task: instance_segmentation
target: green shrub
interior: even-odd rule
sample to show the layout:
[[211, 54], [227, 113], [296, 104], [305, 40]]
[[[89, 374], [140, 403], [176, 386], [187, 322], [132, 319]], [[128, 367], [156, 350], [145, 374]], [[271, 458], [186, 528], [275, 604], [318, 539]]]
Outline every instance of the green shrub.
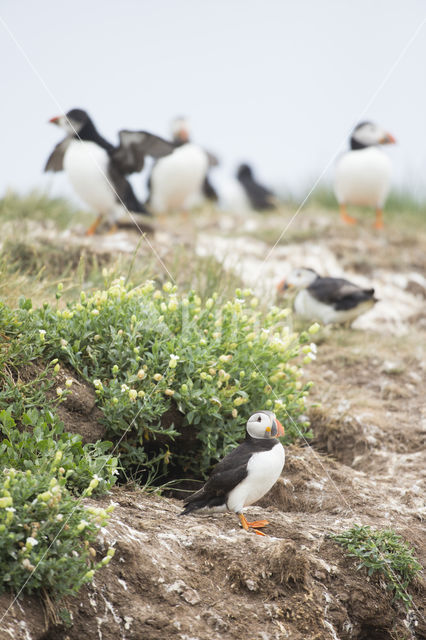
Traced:
[[45, 349], [43, 332], [33, 327], [30, 320], [31, 306], [22, 299], [23, 324], [18, 316], [4, 305], [0, 305], [0, 459], [3, 465], [20, 470], [46, 471], [55, 455], [62, 456], [61, 465], [67, 473], [67, 485], [75, 492], [83, 490], [96, 473], [100, 479], [97, 493], [106, 492], [115, 482], [117, 459], [107, 452], [112, 446], [112, 442], [101, 442], [83, 445], [81, 435], [67, 433], [55, 412], [57, 404], [63, 401], [70, 392], [68, 388], [56, 396], [48, 393], [55, 384], [55, 377], [59, 364], [54, 360], [46, 364], [42, 362]]
[[375, 530], [368, 526], [355, 525], [350, 529], [338, 535], [331, 535], [330, 537], [345, 547], [349, 556], [357, 558], [361, 560], [357, 568], [367, 567], [369, 576], [379, 571], [385, 578], [388, 589], [394, 592], [394, 599], [400, 598], [408, 609], [411, 605], [412, 599], [406, 590], [411, 581], [422, 568], [413, 555], [413, 549], [397, 534], [391, 530]]
[[[107, 556], [100, 561], [95, 560], [96, 553], [90, 545], [94, 542], [98, 531], [106, 522], [108, 510], [86, 507], [75, 500], [66, 488], [66, 474], [58, 466], [59, 460], [54, 460], [49, 471], [33, 473], [29, 470], [25, 472], [7, 468], [0, 475], [0, 593], [7, 591], [19, 592], [23, 590], [29, 592], [42, 588], [55, 598], [77, 593], [82, 584], [91, 580], [96, 570], [108, 563], [114, 553], [113, 549], [109, 550]], [[96, 484], [96, 477], [90, 484], [85, 494], [89, 496]]]
[[[138, 468], [148, 473], [161, 464], [166, 472], [172, 468], [200, 476], [243, 437], [246, 420], [253, 411], [262, 408], [273, 408], [286, 429], [286, 441], [291, 442], [301, 435], [309, 436], [309, 424], [301, 417], [309, 385], [301, 382], [300, 345], [309, 342], [308, 333], [297, 335], [290, 332], [286, 319], [290, 311], [272, 307], [266, 315], [257, 309], [257, 301], [249, 291], [237, 291], [237, 298], [220, 305], [214, 295], [204, 303], [193, 290], [187, 295], [178, 295], [175, 287], [167, 282], [160, 291], [150, 281], [136, 288], [129, 288], [119, 279], [106, 290], [98, 291], [88, 298], [83, 292], [78, 302], [70, 303], [62, 310], [45, 305], [33, 311], [30, 300], [22, 301], [8, 329], [16, 336], [31, 334], [43, 347], [45, 357], [56, 357], [69, 364], [94, 385], [100, 407], [104, 413], [108, 438], [119, 442], [120, 462], [130, 474]], [[305, 359], [311, 357], [311, 347], [304, 345]]]
[[65, 432], [63, 425], [51, 411], [47, 410], [41, 412], [33, 409], [19, 416], [19, 420], [23, 428], [18, 429], [12, 414], [12, 409], [0, 411], [0, 459], [3, 466], [25, 471], [29, 470], [35, 473], [45, 473], [51, 466], [52, 460], [57, 460], [64, 471], [67, 487], [76, 492], [81, 492], [86, 488], [95, 474], [99, 479], [99, 483], [96, 488], [96, 493], [105, 493], [115, 482], [117, 459], [106, 452], [111, 448], [112, 443], [100, 441], [94, 444], [83, 445], [81, 435]]

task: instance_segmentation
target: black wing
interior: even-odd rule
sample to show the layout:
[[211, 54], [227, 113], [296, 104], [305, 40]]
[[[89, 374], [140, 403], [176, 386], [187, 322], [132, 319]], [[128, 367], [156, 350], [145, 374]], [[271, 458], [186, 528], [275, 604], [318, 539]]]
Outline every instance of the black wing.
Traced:
[[175, 149], [175, 145], [158, 136], [142, 131], [137, 131], [121, 130], [119, 134], [120, 145], [110, 154], [112, 159], [121, 172], [125, 175], [141, 171], [144, 165], [145, 156], [148, 155], [156, 159], [169, 155]]
[[251, 204], [254, 209], [261, 210], [271, 209], [276, 208], [275, 195], [272, 191], [261, 185], [251, 178], [248, 178], [241, 182], [246, 192]]
[[66, 151], [73, 137], [69, 136], [56, 145], [53, 150], [48, 159], [44, 168], [44, 172], [51, 171], [58, 172], [63, 170], [63, 159]]
[[216, 191], [210, 182], [208, 176], [206, 176], [204, 180], [203, 186], [202, 189], [204, 196], [208, 199], [214, 202], [218, 202], [218, 196]]
[[221, 461], [216, 465], [210, 477], [204, 486], [198, 491], [187, 498], [185, 502], [185, 507], [181, 515], [184, 515], [192, 511], [206, 507], [220, 506], [226, 503], [228, 493], [247, 476], [247, 464], [253, 452], [248, 440], [246, 440], [232, 451]]
[[363, 289], [345, 279], [338, 278], [318, 277], [308, 288], [309, 293], [320, 302], [331, 305], [337, 310], [347, 310], [355, 307], [361, 303], [374, 298], [374, 288], [368, 289]]
[[110, 161], [108, 169], [109, 178], [117, 197], [117, 201], [124, 205], [129, 212], [141, 213], [150, 215], [144, 205], [139, 201], [134, 192], [131, 184], [121, 172], [114, 162]]

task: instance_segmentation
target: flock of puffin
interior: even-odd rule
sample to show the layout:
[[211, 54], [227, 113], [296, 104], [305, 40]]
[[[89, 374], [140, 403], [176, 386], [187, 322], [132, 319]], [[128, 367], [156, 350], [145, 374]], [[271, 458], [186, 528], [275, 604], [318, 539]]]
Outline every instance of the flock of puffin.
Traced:
[[[65, 138], [57, 144], [47, 161], [45, 171], [65, 171], [77, 195], [98, 214], [98, 218], [86, 233], [93, 234], [101, 222], [106, 222], [112, 231], [125, 213], [152, 215], [193, 208], [206, 200], [217, 201], [219, 196], [209, 180], [210, 169], [219, 163], [215, 156], [190, 140], [188, 124], [184, 118], [176, 118], [172, 123], [170, 141], [145, 131], [119, 130], [119, 146], [113, 145], [100, 135], [88, 113], [81, 109], [73, 109], [64, 115], [53, 118], [49, 121], [65, 130]], [[272, 412], [260, 409], [250, 417], [247, 423], [245, 440], [216, 465], [204, 487], [187, 498], [182, 516], [198, 510], [236, 512], [244, 529], [265, 536], [259, 529], [270, 523], [265, 520], [247, 523], [243, 509], [259, 500], [274, 484], [281, 474], [285, 459], [284, 448], [277, 437], [284, 435], [283, 427]], [[342, 221], [352, 225], [357, 221], [347, 213], [347, 205], [373, 206], [376, 213], [375, 228], [383, 229], [383, 207], [390, 188], [391, 165], [388, 156], [380, 149], [381, 145], [395, 143], [393, 136], [371, 122], [362, 122], [356, 126], [350, 137], [350, 149], [340, 157], [336, 165], [334, 187]], [[295, 290], [294, 307], [296, 314], [324, 323], [349, 323], [375, 304], [374, 288], [364, 289], [342, 278], [322, 277], [310, 268], [294, 269], [278, 286], [278, 292]], [[242, 164], [235, 175], [247, 207], [260, 211], [275, 208], [278, 200], [273, 192], [257, 182], [249, 165]], [[144, 204], [138, 200], [126, 176], [143, 170], [146, 155], [154, 159], [148, 181], [148, 198]]]
[[[185, 118], [176, 118], [172, 123], [170, 141], [145, 131], [119, 130], [119, 146], [113, 145], [101, 136], [87, 112], [81, 109], [72, 109], [67, 114], [52, 118], [50, 122], [62, 128], [67, 136], [56, 145], [45, 166], [45, 171], [65, 171], [77, 195], [103, 218], [112, 226], [125, 212], [149, 214], [154, 213], [165, 213], [175, 210], [189, 209], [201, 203], [204, 198], [216, 201], [218, 196], [209, 179], [209, 169], [218, 164], [218, 158], [190, 140], [188, 124]], [[395, 143], [393, 136], [371, 122], [362, 122], [356, 126], [350, 137], [350, 150], [341, 156], [336, 166], [334, 187], [343, 221], [352, 225], [355, 221], [346, 211], [347, 205], [360, 205], [373, 207], [376, 211], [376, 228], [383, 228], [383, 206], [390, 188], [391, 165], [388, 156], [381, 151], [380, 145]], [[257, 182], [249, 165], [241, 164], [235, 176], [247, 202], [252, 209], [260, 211], [275, 208], [278, 202], [273, 192]], [[148, 181], [149, 194], [145, 204], [139, 202], [126, 176], [137, 173], [143, 169], [146, 155], [155, 159]]]

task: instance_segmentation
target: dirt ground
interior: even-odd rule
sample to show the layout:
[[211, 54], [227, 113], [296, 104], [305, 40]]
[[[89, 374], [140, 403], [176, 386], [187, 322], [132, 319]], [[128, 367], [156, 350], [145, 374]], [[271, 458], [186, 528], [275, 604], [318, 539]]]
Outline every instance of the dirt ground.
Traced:
[[[116, 507], [98, 542], [99, 557], [113, 543], [117, 551], [110, 565], [96, 574], [94, 582], [75, 597], [55, 606], [32, 595], [13, 602], [9, 595], [0, 597], [0, 610], [8, 611], [0, 627], [0, 640], [172, 640], [284, 640], [419, 640], [426, 637], [424, 574], [409, 586], [414, 605], [408, 613], [386, 588], [382, 578], [368, 575], [327, 535], [345, 530], [355, 523], [393, 529], [411, 544], [419, 561], [425, 566], [425, 446], [426, 418], [424, 396], [426, 329], [426, 236], [417, 230], [391, 226], [379, 235], [366, 222], [354, 228], [340, 227], [329, 213], [312, 211], [301, 218], [297, 233], [288, 234], [288, 243], [279, 243], [268, 258], [268, 253], [289, 218], [251, 216], [243, 219], [221, 216], [212, 222], [201, 214], [194, 225], [160, 229], [151, 240], [160, 256], [166, 256], [171, 242], [190, 244], [199, 255], [215, 255], [263, 296], [273, 298], [276, 284], [294, 266], [311, 266], [324, 275], [341, 275], [375, 287], [379, 303], [350, 329], [327, 327], [319, 332], [317, 359], [305, 368], [305, 377], [314, 381], [307, 407], [315, 439], [287, 447], [283, 476], [259, 504], [247, 510], [250, 519], [268, 518], [267, 538], [242, 531], [234, 514], [179, 517], [181, 502], [127, 487], [116, 488], [100, 501], [105, 505], [114, 502]], [[73, 399], [74, 406], [63, 405], [63, 421], [89, 441], [102, 435], [92, 392], [80, 380], [81, 398]], [[108, 254], [115, 242], [112, 235], [91, 240], [66, 232], [71, 247], [83, 243], [87, 249]], [[139, 238], [130, 231], [121, 231], [116, 238], [116, 251], [132, 252]], [[62, 622], [60, 609], [69, 611], [69, 625]]]

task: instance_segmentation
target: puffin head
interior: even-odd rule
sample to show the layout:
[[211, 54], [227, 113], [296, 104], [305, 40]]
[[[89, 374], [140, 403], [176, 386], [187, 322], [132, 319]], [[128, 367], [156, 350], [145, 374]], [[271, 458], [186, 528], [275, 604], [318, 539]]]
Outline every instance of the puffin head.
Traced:
[[391, 134], [387, 132], [378, 125], [374, 123], [366, 121], [358, 124], [353, 131], [351, 135], [350, 141], [352, 149], [358, 149], [381, 144], [393, 144], [397, 142]]
[[253, 176], [252, 168], [248, 164], [244, 163], [238, 167], [237, 173], [237, 177], [239, 180], [243, 179], [252, 178]]
[[75, 135], [79, 133], [83, 128], [87, 124], [91, 121], [89, 116], [86, 111], [76, 108], [70, 110], [64, 115], [54, 117], [49, 120], [49, 122], [58, 126], [65, 130], [68, 135]]
[[262, 410], [253, 414], [249, 419], [246, 426], [247, 433], [253, 438], [260, 439], [265, 439], [272, 438], [284, 435], [284, 429], [280, 422], [277, 419], [275, 415], [272, 411]]
[[303, 268], [298, 268], [291, 271], [287, 278], [283, 280], [277, 285], [277, 289], [278, 293], [282, 293], [289, 289], [293, 289], [297, 290], [306, 288], [314, 281], [318, 278], [318, 275], [313, 269], [301, 267]]
[[188, 120], [185, 117], [181, 116], [174, 119], [171, 124], [171, 135], [175, 143], [182, 144], [188, 143], [190, 139], [189, 126]]

